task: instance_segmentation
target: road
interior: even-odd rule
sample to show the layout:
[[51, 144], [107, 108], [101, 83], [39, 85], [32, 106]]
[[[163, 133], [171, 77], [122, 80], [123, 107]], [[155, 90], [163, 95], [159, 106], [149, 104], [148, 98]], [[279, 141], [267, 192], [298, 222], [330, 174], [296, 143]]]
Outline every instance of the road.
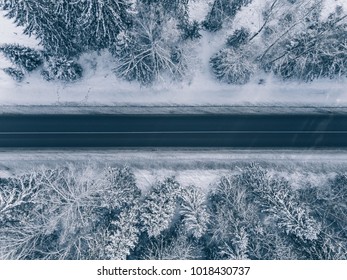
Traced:
[[224, 147], [247, 148], [340, 148], [347, 147], [347, 115], [0, 115], [0, 147], [22, 147], [43, 148], [48, 147], [52, 148], [69, 147]]

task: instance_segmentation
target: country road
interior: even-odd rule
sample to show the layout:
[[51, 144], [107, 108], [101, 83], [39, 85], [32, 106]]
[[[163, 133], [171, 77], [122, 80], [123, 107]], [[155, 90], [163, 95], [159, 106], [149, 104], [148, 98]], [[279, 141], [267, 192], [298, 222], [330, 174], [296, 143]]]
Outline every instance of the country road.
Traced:
[[68, 147], [218, 147], [253, 148], [340, 148], [347, 147], [347, 115], [305, 115], [300, 115], [0, 115], [0, 147], [49, 147], [53, 148]]

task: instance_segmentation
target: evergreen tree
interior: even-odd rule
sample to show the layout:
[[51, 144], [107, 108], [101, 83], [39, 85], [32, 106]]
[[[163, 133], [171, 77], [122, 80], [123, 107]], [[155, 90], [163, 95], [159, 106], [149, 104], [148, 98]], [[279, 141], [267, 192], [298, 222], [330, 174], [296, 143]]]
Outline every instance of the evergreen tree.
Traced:
[[[111, 222], [111, 226], [106, 235], [105, 256], [106, 259], [114, 260], [125, 259], [135, 247], [138, 241], [139, 236], [140, 232], [138, 227], [139, 219], [138, 221], [139, 215], [138, 209], [136, 206], [125, 210], [121, 212], [117, 219]], [[131, 202], [134, 203], [134, 201]]]
[[207, 16], [203, 23], [204, 28], [209, 31], [214, 32], [220, 30], [225, 20], [229, 19], [233, 19], [237, 13], [242, 7], [247, 5], [253, 1], [251, 0], [215, 0], [210, 11]]
[[197, 39], [199, 39], [203, 36], [200, 34], [200, 30], [201, 28], [199, 22], [195, 20], [196, 21], [190, 22], [184, 22], [179, 24], [178, 27], [182, 34], [181, 36], [183, 40], [188, 40], [188, 39], [192, 40]]
[[246, 44], [250, 36], [250, 31], [243, 27], [240, 29], [235, 30], [233, 34], [232, 35], [228, 37], [226, 45], [229, 47], [231, 47], [237, 49], [241, 47], [242, 45]]
[[106, 200], [102, 202], [108, 209], [114, 209], [118, 210], [126, 208], [131, 208], [137, 201], [141, 196], [141, 191], [136, 184], [136, 179], [134, 174], [129, 167], [126, 166], [122, 168], [108, 168], [105, 170], [104, 179], [103, 186], [104, 184], [104, 194], [103, 199]]
[[81, 14], [79, 21], [82, 37], [81, 41], [86, 44], [88, 48], [98, 50], [112, 47], [117, 41], [118, 34], [127, 30], [132, 27], [132, 10], [131, 1], [127, 0], [89, 0], [80, 2]]
[[194, 186], [190, 186], [182, 190], [181, 199], [180, 213], [182, 216], [182, 221], [185, 229], [187, 233], [191, 234], [193, 237], [198, 238], [202, 237], [207, 230], [207, 226], [209, 222], [209, 215], [207, 211], [206, 200], [204, 195]]
[[80, 53], [82, 48], [77, 38], [79, 32], [76, 30], [78, 15], [78, 2], [71, 2], [66, 0], [57, 2], [52, 0], [40, 0], [36, 1], [30, 0], [9, 0], [4, 8], [7, 12], [7, 17], [15, 20], [16, 25], [24, 27], [24, 34], [37, 37], [44, 48], [46, 52], [66, 56], [74, 56]]
[[162, 183], [158, 182], [157, 184], [152, 187], [149, 193], [146, 197], [143, 203], [141, 210], [141, 216], [140, 218], [143, 230], [151, 237], [157, 237], [161, 232], [169, 227], [176, 212], [178, 195], [179, 195], [180, 187], [179, 183], [172, 178], [166, 178]]
[[0, 46], [0, 52], [2, 52], [6, 58], [7, 58], [15, 65], [20, 68], [20, 70], [29, 72], [34, 70], [38, 68], [38, 67], [42, 65], [43, 61], [41, 54], [37, 51], [33, 49], [15, 44], [6, 44], [2, 46]]

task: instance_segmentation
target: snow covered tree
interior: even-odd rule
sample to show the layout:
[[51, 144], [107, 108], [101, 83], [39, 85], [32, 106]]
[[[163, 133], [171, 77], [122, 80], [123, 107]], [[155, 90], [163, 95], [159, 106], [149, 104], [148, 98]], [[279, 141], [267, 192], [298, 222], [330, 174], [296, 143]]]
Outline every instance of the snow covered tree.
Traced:
[[219, 255], [220, 255], [222, 259], [243, 260], [247, 259], [249, 258], [248, 253], [249, 241], [248, 234], [245, 229], [244, 227], [235, 227], [234, 233], [232, 238], [230, 241], [226, 241], [221, 245], [219, 247]]
[[159, 182], [151, 188], [150, 192], [149, 192], [144, 201], [140, 211], [141, 213], [140, 219], [143, 231], [147, 232], [148, 236], [153, 237], [158, 236], [161, 232], [169, 227], [173, 219], [176, 212], [179, 193], [181, 188], [178, 182], [173, 178], [166, 178], [163, 182]]
[[254, 207], [248, 202], [246, 188], [237, 182], [234, 177], [228, 176], [230, 177], [222, 177], [215, 189], [213, 189], [209, 195], [209, 208], [211, 220], [208, 231], [211, 245], [209, 247], [211, 258], [218, 259], [249, 259], [249, 254], [250, 238], [249, 233], [257, 219], [254, 211]]
[[87, 45], [89, 49], [93, 49], [98, 50], [108, 48], [112, 46], [116, 43], [118, 34], [127, 30], [132, 26], [132, 1], [126, 0], [88, 0], [84, 1], [79, 1], [80, 5], [81, 13], [79, 20], [79, 24], [82, 32], [81, 33], [82, 38], [81, 41]]
[[198, 243], [196, 239], [193, 239], [187, 236], [186, 232], [178, 225], [177, 225], [171, 229], [165, 231], [159, 236], [155, 238], [151, 238], [146, 244], [142, 251], [142, 258], [146, 260], [184, 260], [203, 259], [203, 250], [202, 245]]
[[109, 208], [116, 209], [122, 209], [132, 207], [135, 202], [141, 197], [141, 191], [136, 184], [136, 179], [134, 174], [129, 167], [126, 166], [122, 168], [106, 168], [104, 175], [104, 182], [103, 182], [105, 194], [104, 193], [103, 199], [106, 199], [102, 203]]
[[0, 179], [0, 258], [3, 259], [31, 259], [39, 256], [39, 245], [41, 244], [46, 233], [49, 228], [46, 217], [40, 215], [39, 197], [42, 190], [40, 186], [37, 182], [38, 179], [36, 174], [25, 174], [16, 178]]
[[[138, 241], [140, 232], [138, 224], [139, 224], [139, 210], [137, 206], [123, 210], [116, 219], [112, 221], [110, 226], [108, 230], [106, 231], [104, 259], [117, 260], [121, 259], [124, 260], [130, 253], [132, 249], [134, 249]], [[134, 201], [131, 202], [134, 203]]]
[[43, 62], [43, 59], [41, 53], [31, 48], [23, 46], [21, 46], [17, 44], [6, 44], [1, 46], [0, 47], [0, 52], [2, 52], [6, 58], [7, 58], [15, 65], [20, 68], [20, 70], [29, 72], [34, 70], [41, 66]]
[[200, 24], [198, 21], [194, 20], [193, 22], [186, 22], [178, 24], [178, 28], [181, 32], [181, 36], [183, 40], [188, 40], [188, 39], [192, 40], [199, 39], [203, 36], [200, 33], [200, 28], [201, 30]]
[[41, 0], [36, 1], [30, 0], [8, 0], [4, 8], [7, 12], [6, 16], [11, 19], [13, 19], [18, 26], [24, 26], [24, 34], [38, 38], [45, 50], [49, 53], [67, 56], [74, 56], [80, 53], [82, 48], [77, 38], [79, 32], [76, 32], [76, 30], [78, 15], [78, 2], [65, 1]]
[[188, 17], [188, 4], [189, 0], [163, 0], [159, 1], [155, 0], [138, 0], [138, 4], [141, 10], [141, 8], [145, 10], [156, 9], [160, 10], [164, 13], [166, 17], [171, 17], [177, 19], [179, 23], [182, 23], [187, 21]]
[[247, 83], [256, 70], [256, 64], [252, 61], [253, 55], [249, 50], [245, 49], [240, 50], [236, 50], [232, 48], [224, 48], [210, 58], [210, 66], [215, 77], [219, 80], [226, 83], [233, 84], [237, 84], [242, 85]]
[[322, 224], [321, 228], [323, 233], [311, 246], [305, 249], [304, 253], [308, 254], [310, 258], [317, 259], [335, 260], [340, 259], [346, 259], [347, 253], [347, 236], [345, 228], [347, 227], [347, 206], [346, 202], [347, 192], [347, 178], [345, 174], [338, 174], [321, 187], [312, 186], [304, 187], [298, 190], [303, 203], [308, 204], [312, 210], [312, 215]]
[[306, 30], [283, 42], [283, 51], [279, 53], [269, 62], [275, 74], [285, 79], [296, 79], [306, 81], [311, 81], [318, 78], [331, 78], [347, 76], [347, 36], [346, 34], [347, 26], [344, 15], [343, 17], [330, 17], [327, 22], [313, 24]]
[[[279, 0], [275, 0], [267, 3], [263, 12], [263, 23], [258, 31], [252, 35], [250, 41], [254, 40], [259, 43], [257, 61], [265, 71], [273, 71], [278, 75], [285, 79], [292, 78], [298, 78], [307, 82], [320, 72], [322, 66], [318, 64], [327, 64], [319, 60], [320, 55], [316, 47], [321, 48], [316, 44], [318, 38], [321, 37], [318, 41], [324, 38], [319, 35], [320, 31], [316, 32], [318, 36], [315, 38], [314, 31], [321, 20], [322, 0], [295, 1]], [[306, 39], [312, 42], [311, 45], [304, 43]]]
[[242, 7], [247, 5], [253, 1], [251, 0], [215, 0], [210, 11], [207, 16], [203, 23], [204, 28], [209, 31], [213, 32], [217, 31], [221, 29], [224, 22], [229, 19], [233, 19], [237, 13]]
[[83, 74], [83, 69], [81, 65], [77, 63], [72, 59], [66, 58], [68, 57], [47, 56], [45, 61], [43, 70], [41, 72], [42, 77], [48, 81], [53, 80], [58, 80], [66, 82], [72, 82], [81, 78]]
[[288, 182], [283, 178], [272, 178], [267, 172], [267, 171], [257, 165], [251, 165], [242, 175], [242, 180], [253, 192], [253, 198], [259, 205], [262, 211], [269, 215], [275, 224], [288, 235], [294, 236], [299, 240], [304, 242], [309, 241], [316, 240], [321, 232], [321, 225], [311, 216], [307, 207], [300, 205], [297, 195], [291, 188]]
[[186, 232], [196, 238], [200, 238], [207, 230], [207, 226], [209, 222], [209, 215], [207, 211], [206, 199], [203, 193], [202, 193], [194, 186], [188, 186], [182, 190], [180, 208], [180, 213], [182, 217], [182, 221]]
[[233, 34], [227, 38], [227, 40], [226, 45], [235, 49], [237, 49], [241, 47], [242, 45], [246, 44], [248, 40], [250, 37], [250, 31], [243, 27], [242, 28], [235, 30]]
[[164, 28], [168, 26], [169, 22], [165, 18], [161, 10], [155, 9], [150, 9], [147, 13], [141, 12], [134, 23], [134, 27], [129, 33], [125, 33], [122, 42], [122, 47], [116, 54], [118, 58], [118, 64], [114, 70], [117, 75], [129, 81], [137, 80], [143, 85], [149, 85], [156, 81], [167, 74], [173, 77], [182, 77], [183, 75], [185, 66], [182, 51], [178, 48], [176, 44], [178, 40], [168, 32], [164, 32]]

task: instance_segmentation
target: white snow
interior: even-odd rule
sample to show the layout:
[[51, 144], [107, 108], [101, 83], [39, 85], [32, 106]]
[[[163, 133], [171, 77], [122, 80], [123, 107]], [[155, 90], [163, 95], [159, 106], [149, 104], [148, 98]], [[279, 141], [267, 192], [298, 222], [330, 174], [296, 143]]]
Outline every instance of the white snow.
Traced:
[[11, 150], [1, 149], [0, 154], [0, 177], [6, 177], [16, 174], [21, 174], [41, 167], [50, 168], [71, 164], [81, 167], [89, 166], [95, 169], [111, 166], [116, 166], [120, 167], [126, 165], [132, 169], [136, 177], [137, 183], [140, 188], [146, 190], [156, 182], [160, 181], [169, 176], [174, 176], [182, 186], [194, 185], [202, 189], [206, 192], [218, 182], [220, 177], [240, 171], [246, 165], [252, 162], [260, 163], [269, 170], [288, 179], [294, 188], [323, 185], [338, 172], [347, 172], [347, 150], [279, 150], [275, 151], [265, 150], [207, 149], [143, 149], [139, 150], [115, 149], [85, 150], [29, 150], [15, 149]]
[[[253, 79], [250, 83], [244, 86], [233, 86], [220, 83], [213, 78], [208, 67], [209, 57], [220, 47], [231, 32], [246, 22], [256, 30], [261, 24], [260, 16], [264, 0], [254, 0], [252, 4], [243, 8], [234, 21], [231, 29], [225, 28], [223, 32], [212, 35], [205, 32], [203, 37], [196, 49], [192, 50], [190, 65], [195, 65], [194, 70], [186, 81], [178, 82], [161, 82], [149, 87], [142, 87], [136, 83], [131, 83], [118, 79], [112, 72], [112, 58], [108, 53], [96, 54], [86, 54], [79, 60], [86, 70], [83, 79], [75, 83], [67, 84], [60, 82], [48, 82], [43, 80], [37, 72], [31, 74], [21, 83], [17, 83], [0, 70], [0, 112], [13, 111], [13, 106], [24, 105], [22, 106], [44, 105], [49, 106], [49, 112], [54, 112], [54, 108], [60, 108], [65, 106], [76, 107], [84, 107], [103, 106], [169, 106], [173, 112], [176, 106], [274, 106], [286, 108], [291, 106], [302, 107], [347, 107], [346, 79], [334, 80], [320, 80], [308, 84], [302, 83], [280, 81], [269, 75], [261, 74]], [[37, 41], [22, 34], [22, 29], [17, 27], [8, 19], [4, 17], [4, 12], [0, 12], [0, 44], [7, 43], [17, 43], [32, 47], [40, 48]], [[212, 0], [191, 0], [190, 5], [190, 13], [193, 19], [202, 20], [207, 13]], [[343, 0], [325, 0], [324, 13], [327, 14], [334, 10], [337, 4], [342, 5], [347, 11], [347, 2]], [[0, 55], [0, 68], [11, 66], [9, 62]], [[267, 79], [265, 85], [259, 85], [258, 81], [263, 78]]]

